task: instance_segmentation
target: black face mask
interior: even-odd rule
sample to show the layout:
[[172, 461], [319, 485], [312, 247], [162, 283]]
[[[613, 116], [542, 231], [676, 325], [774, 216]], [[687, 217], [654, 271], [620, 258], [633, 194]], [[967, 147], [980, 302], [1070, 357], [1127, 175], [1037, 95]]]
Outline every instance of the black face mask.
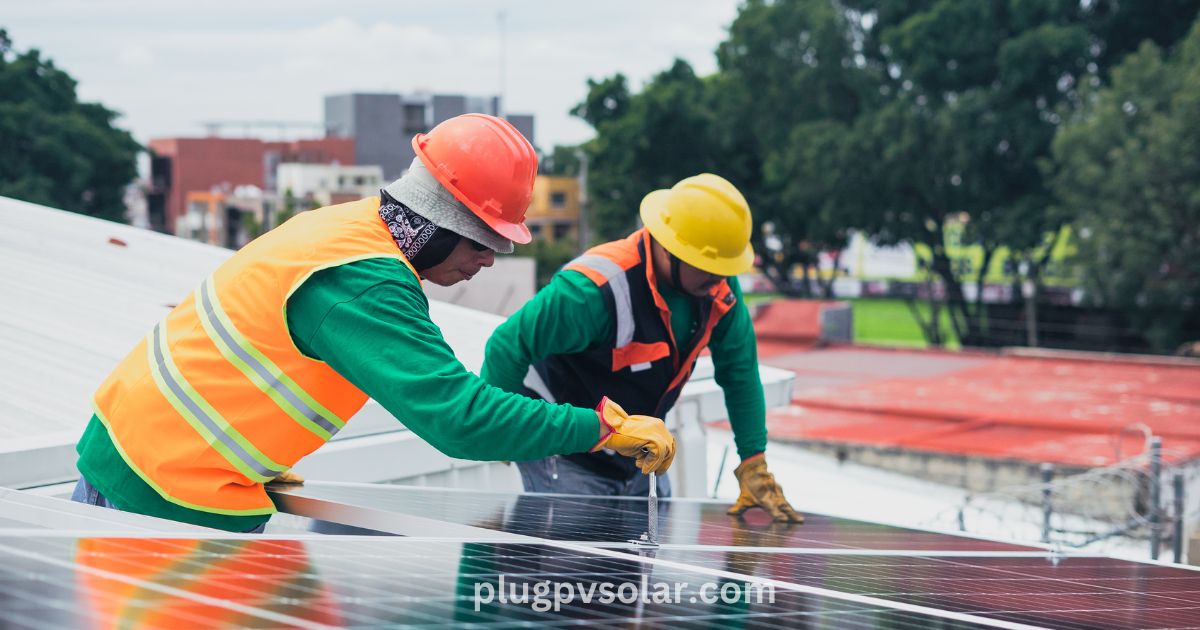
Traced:
[[455, 233], [442, 228], [437, 228], [433, 235], [416, 254], [408, 257], [410, 262], [418, 272], [431, 268], [447, 259], [458, 244], [462, 237]]
[[396, 200], [384, 191], [381, 196], [381, 201], [379, 214], [400, 250], [418, 272], [428, 269], [444, 261], [453, 251], [462, 237], [451, 231], [439, 227]]

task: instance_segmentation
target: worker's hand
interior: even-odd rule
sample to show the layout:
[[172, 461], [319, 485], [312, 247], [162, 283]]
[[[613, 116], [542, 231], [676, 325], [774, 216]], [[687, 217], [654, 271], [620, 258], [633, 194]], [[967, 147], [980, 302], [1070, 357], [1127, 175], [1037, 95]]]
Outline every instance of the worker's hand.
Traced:
[[304, 478], [298, 474], [289, 470], [284, 472], [267, 483], [280, 484], [287, 484], [302, 485], [304, 482]]
[[591, 450], [591, 453], [604, 448], [608, 448], [628, 457], [635, 457], [642, 472], [648, 474], [652, 472], [659, 474], [665, 473], [673, 461], [675, 450], [675, 441], [661, 419], [642, 415], [629, 415], [618, 405], [605, 396], [598, 405], [596, 409], [601, 421], [601, 439]]
[[767, 469], [765, 454], [757, 454], [746, 459], [734, 470], [740, 486], [740, 494], [734, 505], [728, 510], [728, 514], [739, 515], [753, 507], [760, 507], [769, 513], [775, 521], [800, 523], [804, 522], [804, 517], [793, 509], [784, 496], [774, 477]]

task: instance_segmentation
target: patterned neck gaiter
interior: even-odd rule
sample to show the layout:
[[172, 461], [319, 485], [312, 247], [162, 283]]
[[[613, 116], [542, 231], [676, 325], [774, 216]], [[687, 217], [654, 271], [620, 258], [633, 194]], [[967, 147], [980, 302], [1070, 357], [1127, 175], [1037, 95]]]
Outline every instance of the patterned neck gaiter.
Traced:
[[379, 215], [401, 251], [418, 272], [434, 266], [445, 260], [457, 245], [461, 237], [457, 234], [436, 225], [383, 192], [381, 196]]

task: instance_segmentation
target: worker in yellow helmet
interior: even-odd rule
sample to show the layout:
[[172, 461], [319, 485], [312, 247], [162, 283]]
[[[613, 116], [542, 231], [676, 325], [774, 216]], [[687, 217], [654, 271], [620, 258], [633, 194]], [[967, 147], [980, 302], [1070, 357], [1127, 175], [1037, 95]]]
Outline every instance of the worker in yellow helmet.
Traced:
[[[752, 507], [762, 507], [778, 521], [801, 522], [804, 518], [789, 505], [766, 464], [765, 406], [751, 319], [734, 276], [750, 269], [754, 255], [750, 243], [752, 221], [748, 204], [736, 187], [717, 175], [703, 174], [684, 179], [668, 190], [655, 190], [644, 197], [639, 211], [645, 227], [623, 239], [596, 246], [565, 266], [535, 297], [495, 330], [487, 345], [481, 377], [500, 388], [553, 402], [592, 406], [607, 393], [632, 412], [662, 418], [674, 405], [702, 350], [711, 350], [717, 383], [722, 387], [741, 463], [736, 470], [741, 495], [729, 513], [739, 514]], [[558, 456], [518, 463], [526, 491], [606, 495], [646, 495], [649, 478], [611, 452], [596, 452]], [[669, 482], [665, 475], [658, 477], [658, 495], [669, 496]]]

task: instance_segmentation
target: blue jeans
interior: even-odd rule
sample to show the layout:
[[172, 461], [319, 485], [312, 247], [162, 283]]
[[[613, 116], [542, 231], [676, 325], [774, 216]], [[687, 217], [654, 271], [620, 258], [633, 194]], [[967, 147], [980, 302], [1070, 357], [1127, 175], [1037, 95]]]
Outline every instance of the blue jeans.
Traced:
[[[517, 462], [525, 491], [537, 493], [552, 493], [606, 496], [630, 496], [647, 497], [649, 490], [649, 475], [638, 473], [628, 481], [615, 480], [598, 475], [569, 460], [556, 456], [540, 460]], [[663, 498], [669, 497], [671, 492], [668, 475], [657, 475], [657, 495]]]
[[[122, 511], [103, 495], [83, 477], [81, 477], [74, 489], [71, 500], [77, 502], [100, 507]], [[265, 529], [266, 523], [264, 523], [259, 526], [244, 533], [263, 533]]]

